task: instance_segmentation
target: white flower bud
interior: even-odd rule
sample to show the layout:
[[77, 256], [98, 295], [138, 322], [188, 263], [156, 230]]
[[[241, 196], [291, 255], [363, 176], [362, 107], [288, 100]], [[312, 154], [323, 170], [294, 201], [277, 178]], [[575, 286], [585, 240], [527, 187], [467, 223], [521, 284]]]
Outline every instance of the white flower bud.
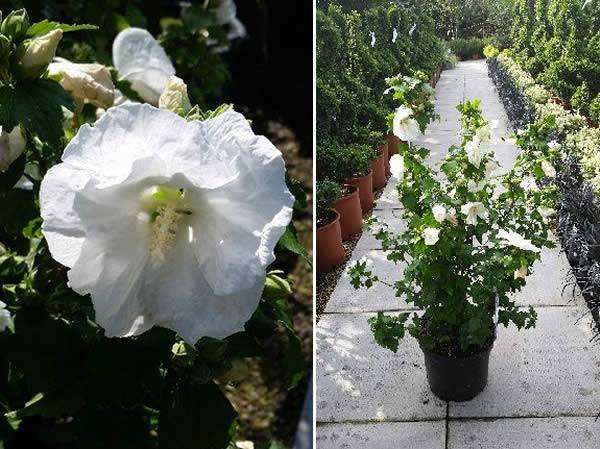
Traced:
[[159, 99], [159, 108], [168, 110], [182, 115], [188, 112], [192, 107], [188, 96], [186, 83], [184, 83], [182, 79], [176, 76], [170, 76], [167, 84]]
[[523, 265], [517, 270], [515, 270], [514, 275], [514, 279], [517, 279], [522, 278], [520, 279], [525, 279], [528, 273], [527, 265]]
[[11, 132], [5, 132], [0, 125], [0, 172], [6, 171], [11, 164], [20, 157], [25, 148], [26, 142], [19, 126], [15, 126]]
[[547, 177], [552, 178], [556, 177], [556, 171], [552, 164], [549, 161], [545, 160], [541, 162], [541, 167], [544, 173]]
[[404, 159], [400, 154], [396, 154], [391, 157], [389, 162], [390, 166], [391, 175], [398, 180], [402, 180], [403, 179], [405, 167], [404, 163]]
[[58, 44], [62, 37], [63, 33], [61, 29], [56, 29], [34, 39], [25, 41], [19, 45], [17, 52], [19, 63], [19, 69], [22, 76], [27, 79], [34, 79], [42, 75], [54, 57]]
[[445, 207], [442, 205], [436, 205], [432, 207], [432, 211], [434, 218], [438, 223], [442, 223], [446, 218], [447, 214]]

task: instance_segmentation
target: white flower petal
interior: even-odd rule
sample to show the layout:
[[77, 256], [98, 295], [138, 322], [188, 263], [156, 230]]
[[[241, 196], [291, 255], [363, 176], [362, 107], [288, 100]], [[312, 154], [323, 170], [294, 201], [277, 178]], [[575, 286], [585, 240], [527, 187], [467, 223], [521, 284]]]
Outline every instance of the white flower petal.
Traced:
[[118, 34], [113, 43], [113, 61], [122, 79], [132, 82], [132, 88], [146, 101], [154, 105], [158, 105], [158, 100], [167, 83], [170, 76], [175, 74], [175, 69], [165, 51], [147, 30], [132, 27], [124, 30]]

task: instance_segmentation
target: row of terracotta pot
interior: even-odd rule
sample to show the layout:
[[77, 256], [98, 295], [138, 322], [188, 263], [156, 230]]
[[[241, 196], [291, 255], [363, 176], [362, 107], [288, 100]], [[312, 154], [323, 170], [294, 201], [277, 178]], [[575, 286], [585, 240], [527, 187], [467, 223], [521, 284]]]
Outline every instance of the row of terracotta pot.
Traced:
[[441, 66], [437, 68], [431, 76], [430, 81], [431, 88], [432, 86], [434, 89], [441, 76], [442, 68]]
[[389, 160], [397, 151], [399, 140], [395, 135], [389, 134], [385, 142], [381, 144], [377, 150], [377, 157], [372, 161], [371, 171], [365, 176], [347, 179], [343, 186], [348, 193], [333, 204], [332, 213], [336, 216], [330, 223], [317, 228], [316, 249], [317, 269], [318, 273], [325, 273], [342, 264], [346, 256], [342, 241], [362, 231], [362, 215], [372, 209], [374, 204], [374, 192], [384, 187], [390, 174], [390, 167]]

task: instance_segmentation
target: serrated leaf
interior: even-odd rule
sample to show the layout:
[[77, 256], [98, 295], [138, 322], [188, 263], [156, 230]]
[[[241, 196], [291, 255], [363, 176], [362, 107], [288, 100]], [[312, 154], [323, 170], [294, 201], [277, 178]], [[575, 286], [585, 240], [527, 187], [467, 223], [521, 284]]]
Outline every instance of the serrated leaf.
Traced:
[[64, 134], [63, 127], [63, 106], [70, 110], [74, 109], [72, 98], [57, 82], [47, 79], [40, 79], [22, 83], [13, 86], [0, 86], [0, 126], [10, 129], [19, 124], [23, 125], [27, 130], [36, 135], [43, 141], [47, 142], [52, 146], [57, 147]]
[[301, 256], [310, 266], [312, 266], [312, 262], [309, 257], [308, 252], [302, 245], [299, 241], [296, 235], [295, 229], [291, 223], [286, 229], [285, 233], [283, 235], [280, 239], [278, 243], [281, 247]]
[[41, 21], [33, 24], [27, 29], [26, 36], [30, 38], [40, 36], [45, 34], [56, 29], [60, 29], [64, 32], [69, 32], [87, 30], [97, 30], [98, 26], [93, 25], [89, 24], [80, 24], [72, 25], [51, 21], [45, 19]]

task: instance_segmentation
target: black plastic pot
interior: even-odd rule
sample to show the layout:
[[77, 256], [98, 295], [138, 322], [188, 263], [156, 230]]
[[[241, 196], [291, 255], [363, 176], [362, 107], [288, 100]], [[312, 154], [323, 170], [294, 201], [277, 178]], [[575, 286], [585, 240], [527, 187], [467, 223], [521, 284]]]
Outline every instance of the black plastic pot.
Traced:
[[483, 390], [487, 383], [488, 374], [489, 356], [493, 346], [493, 341], [489, 347], [479, 353], [465, 357], [452, 357], [436, 354], [421, 348], [424, 353], [427, 376], [430, 387], [434, 394], [443, 400], [459, 402], [471, 400]]

